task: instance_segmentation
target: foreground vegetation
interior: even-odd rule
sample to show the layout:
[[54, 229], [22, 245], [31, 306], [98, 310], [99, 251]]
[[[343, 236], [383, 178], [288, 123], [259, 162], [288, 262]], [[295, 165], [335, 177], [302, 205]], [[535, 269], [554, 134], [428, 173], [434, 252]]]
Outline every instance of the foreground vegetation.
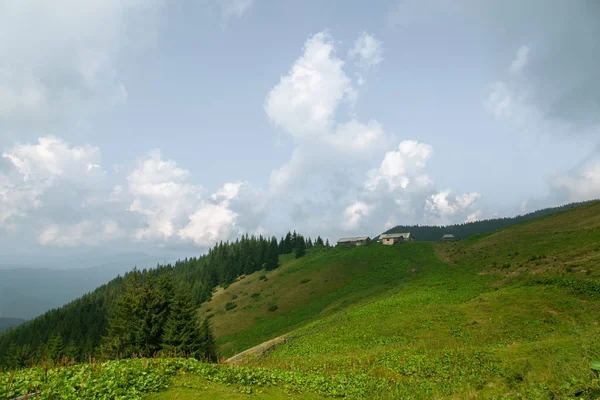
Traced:
[[[208, 398], [216, 393], [265, 395], [278, 398], [308, 393], [305, 398], [334, 397], [364, 397], [373, 381], [364, 376], [331, 375], [327, 376], [275, 369], [253, 368], [203, 363], [195, 359], [159, 358], [150, 359], [144, 358], [81, 364], [58, 368], [36, 367], [22, 370], [0, 373], [0, 398], [11, 398], [36, 392], [36, 399], [142, 399], [146, 393], [156, 392], [170, 388], [171, 391], [152, 398], [172, 398], [173, 391], [179, 392], [183, 389], [192, 389], [195, 393], [193, 399], [200, 394]], [[379, 385], [383, 387], [389, 383], [384, 380], [379, 380]]]

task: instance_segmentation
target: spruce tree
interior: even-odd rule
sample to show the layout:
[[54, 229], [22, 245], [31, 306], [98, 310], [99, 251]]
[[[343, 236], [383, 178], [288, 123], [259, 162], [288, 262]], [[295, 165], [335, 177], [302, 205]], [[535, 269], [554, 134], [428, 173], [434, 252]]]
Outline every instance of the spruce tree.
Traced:
[[65, 355], [65, 349], [61, 334], [57, 334], [52, 336], [49, 340], [46, 347], [46, 356], [49, 361], [56, 363], [60, 361]]
[[267, 253], [266, 269], [269, 270], [273, 270], [279, 267], [279, 254], [277, 240], [275, 237], [273, 237], [269, 246]]
[[172, 294], [173, 290], [172, 276], [168, 273], [162, 275], [157, 279], [151, 274], [149, 274], [148, 280], [144, 286], [144, 294], [142, 300], [142, 317], [136, 339], [137, 345], [137, 352], [147, 357], [151, 357], [162, 349], [162, 338], [167, 319], [169, 315]]
[[124, 290], [117, 300], [111, 316], [108, 322], [108, 334], [103, 339], [103, 350], [107, 352], [109, 356], [114, 357], [139, 355], [150, 357], [162, 349], [162, 336], [169, 311], [173, 287], [171, 273], [165, 272], [157, 279], [153, 273], [146, 273], [146, 281], [142, 282], [143, 274], [136, 270], [126, 276], [123, 284]]
[[11, 343], [8, 348], [8, 354], [6, 358], [5, 363], [9, 368], [17, 369], [21, 369], [30, 367], [33, 363], [34, 359], [34, 353], [29, 345], [27, 344], [20, 346], [15, 345], [15, 343]]
[[109, 315], [107, 334], [103, 339], [102, 349], [112, 358], [121, 357], [130, 357], [136, 353], [138, 343], [137, 342], [138, 331], [141, 323], [143, 311], [142, 306], [143, 289], [141, 283], [141, 272], [134, 268], [134, 270], [126, 275], [123, 280], [122, 292], [118, 298], [110, 316]]
[[189, 297], [185, 292], [180, 292], [175, 297], [171, 305], [169, 317], [167, 320], [163, 335], [163, 349], [172, 353], [184, 354], [199, 359], [203, 358], [205, 353], [205, 336], [198, 323], [196, 308]]
[[295, 257], [296, 259], [300, 258], [304, 256], [306, 252], [306, 247], [304, 239], [302, 235], [298, 235], [296, 238], [296, 248]]
[[202, 329], [204, 352], [204, 360], [212, 362], [217, 362], [217, 348], [215, 340], [214, 334], [210, 325], [208, 318], [205, 318], [202, 323]]
[[285, 237], [284, 254], [288, 254], [291, 253], [294, 247], [293, 246], [292, 236], [291, 232], [288, 231], [288, 232]]

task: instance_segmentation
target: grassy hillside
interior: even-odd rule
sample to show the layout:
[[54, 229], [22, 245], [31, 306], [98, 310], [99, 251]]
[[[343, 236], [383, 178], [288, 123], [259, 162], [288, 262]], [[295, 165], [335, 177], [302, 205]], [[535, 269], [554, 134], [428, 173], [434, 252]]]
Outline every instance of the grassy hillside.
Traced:
[[[600, 398], [600, 380], [591, 363], [600, 358], [600, 204], [595, 202], [492, 233], [477, 235], [456, 243], [408, 243], [397, 246], [374, 245], [356, 248], [313, 249], [302, 260], [283, 255], [280, 268], [270, 272], [260, 271], [241, 277], [227, 287], [217, 289], [211, 301], [200, 306], [200, 314], [211, 317], [224, 356], [285, 334], [285, 338], [276, 346], [241, 359], [244, 366], [211, 365], [181, 360], [151, 361], [155, 367], [144, 374], [145, 361], [112, 362], [95, 369], [68, 369], [53, 376], [66, 382], [79, 382], [71, 377], [74, 373], [97, 374], [96, 385], [70, 388], [69, 398], [84, 398], [85, 392], [112, 388], [122, 394], [157, 392], [146, 398], [245, 398], [250, 392], [254, 398], [317, 398], [324, 395], [353, 398], [460, 399], [591, 399]], [[114, 370], [127, 370], [128, 381], [109, 378]], [[15, 377], [0, 374], [0, 384]], [[63, 390], [66, 384], [53, 383], [55, 390]], [[31, 381], [22, 378], [22, 386]]]
[[[598, 382], [590, 367], [590, 361], [600, 358], [600, 245], [600, 203], [596, 202], [491, 234], [477, 236], [460, 243], [413, 243], [400, 246], [401, 251], [419, 265], [419, 276], [390, 296], [311, 323], [291, 333], [287, 341], [258, 360], [246, 360], [251, 365], [331, 375], [365, 375], [388, 380], [390, 388], [378, 392], [381, 397], [402, 398], [492, 398], [504, 395], [514, 398], [600, 397]], [[382, 247], [371, 247], [369, 251], [378, 252]], [[243, 319], [244, 314], [240, 311], [237, 318]]]
[[281, 256], [281, 267], [267, 273], [261, 271], [242, 277], [225, 289], [217, 288], [211, 300], [200, 307], [201, 316], [209, 316], [223, 356], [229, 356], [266, 340], [283, 334], [310, 321], [327, 316], [351, 305], [386, 296], [401, 283], [414, 278], [416, 272], [411, 262], [404, 257], [399, 246], [372, 245], [367, 247], [315, 249], [302, 258], [296, 260], [290, 255]]

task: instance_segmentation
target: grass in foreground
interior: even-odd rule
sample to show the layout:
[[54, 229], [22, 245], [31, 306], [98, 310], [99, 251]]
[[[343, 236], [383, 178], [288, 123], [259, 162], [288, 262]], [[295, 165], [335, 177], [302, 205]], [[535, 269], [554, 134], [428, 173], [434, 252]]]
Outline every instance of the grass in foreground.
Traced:
[[219, 399], [230, 400], [263, 399], [267, 400], [284, 399], [298, 400], [307, 399], [317, 399], [326, 398], [311, 392], [305, 393], [299, 393], [294, 391], [290, 391], [274, 386], [260, 387], [256, 389], [240, 387], [234, 385], [216, 382], [207, 379], [201, 376], [190, 374], [176, 376], [167, 391], [149, 394], [145, 399], [150, 400], [208, 400]]
[[[276, 369], [254, 368], [202, 363], [193, 359], [158, 359], [133, 359], [46, 369], [39, 367], [16, 371], [0, 373], [0, 398], [10, 399], [30, 393], [38, 393], [35, 399], [61, 399], [65, 400], [78, 399], [142, 399], [151, 393], [164, 392], [152, 398], [176, 398], [184, 395], [190, 398], [198, 398], [202, 396], [209, 398], [224, 398], [220, 395], [237, 398], [242, 394], [270, 398], [322, 398], [326, 396], [356, 398], [365, 397], [374, 382], [362, 376], [354, 376], [343, 374], [327, 375], [306, 373]], [[377, 384], [383, 387], [388, 383], [383, 380], [378, 380]]]

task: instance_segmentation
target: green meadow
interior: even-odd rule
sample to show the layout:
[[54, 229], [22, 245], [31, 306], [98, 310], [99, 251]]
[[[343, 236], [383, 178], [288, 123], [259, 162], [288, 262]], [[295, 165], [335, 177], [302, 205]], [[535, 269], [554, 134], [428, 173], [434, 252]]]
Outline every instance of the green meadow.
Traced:
[[[42, 398], [84, 398], [74, 371], [89, 375], [97, 388], [106, 388], [94, 398], [200, 399], [205, 398], [244, 399], [325, 398], [329, 397], [403, 399], [600, 399], [600, 293], [600, 201], [455, 243], [408, 243], [392, 246], [374, 245], [353, 248], [313, 249], [300, 259], [283, 255], [279, 269], [242, 276], [231, 285], [217, 288], [211, 300], [200, 307], [199, 314], [211, 319], [223, 359], [283, 335], [276, 345], [247, 352], [233, 363], [215, 365], [180, 359], [112, 361], [101, 367], [70, 366], [44, 377], [41, 370], [25, 370], [0, 374], [0, 393], [4, 387], [8, 398], [37, 382]], [[128, 384], [112, 372], [101, 372], [121, 368], [134, 384]], [[49, 387], [62, 387], [64, 396], [48, 397]]]

